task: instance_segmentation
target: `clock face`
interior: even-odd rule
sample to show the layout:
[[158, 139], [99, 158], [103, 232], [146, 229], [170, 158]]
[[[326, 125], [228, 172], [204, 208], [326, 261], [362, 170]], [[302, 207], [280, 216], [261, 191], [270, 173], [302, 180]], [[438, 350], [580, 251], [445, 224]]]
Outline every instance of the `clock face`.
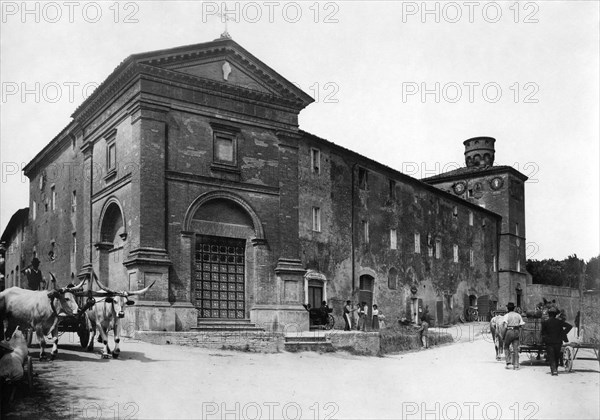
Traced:
[[460, 195], [464, 193], [466, 189], [466, 186], [464, 182], [458, 182], [453, 185], [453, 189], [455, 193], [455, 194]]
[[490, 181], [490, 185], [492, 189], [496, 190], [500, 189], [503, 185], [503, 179], [500, 177], [495, 177]]

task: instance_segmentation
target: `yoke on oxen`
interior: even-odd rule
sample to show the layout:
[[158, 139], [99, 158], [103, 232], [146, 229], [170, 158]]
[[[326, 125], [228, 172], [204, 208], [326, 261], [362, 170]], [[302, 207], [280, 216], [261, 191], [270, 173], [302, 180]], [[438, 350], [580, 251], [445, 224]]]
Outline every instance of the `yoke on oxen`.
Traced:
[[[130, 299], [130, 297], [145, 294], [154, 284], [154, 282], [145, 288], [137, 291], [125, 291], [113, 290], [103, 285], [92, 270], [92, 277], [100, 289], [95, 291], [88, 290], [88, 301], [93, 302], [87, 313], [90, 321], [90, 329], [92, 332], [88, 347], [88, 351], [93, 351], [94, 341], [97, 325], [99, 332], [98, 341], [103, 344], [102, 357], [107, 359], [112, 354], [112, 358], [118, 358], [120, 353], [119, 347], [121, 331], [121, 324], [120, 320], [124, 317], [124, 311], [125, 307], [135, 304], [135, 301]], [[108, 332], [112, 327], [114, 334], [115, 349], [112, 352], [108, 344]]]

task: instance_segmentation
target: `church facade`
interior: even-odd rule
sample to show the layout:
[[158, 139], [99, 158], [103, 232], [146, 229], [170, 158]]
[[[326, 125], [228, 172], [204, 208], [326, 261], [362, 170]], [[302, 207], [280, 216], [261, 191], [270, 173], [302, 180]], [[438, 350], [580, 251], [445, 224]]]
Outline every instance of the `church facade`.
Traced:
[[186, 330], [208, 323], [253, 323], [268, 330], [309, 329], [309, 316], [302, 304], [317, 306], [325, 299], [339, 316], [345, 301], [376, 303], [389, 318], [406, 318], [418, 322], [418, 314], [427, 306], [439, 325], [457, 321], [469, 306], [476, 306], [488, 313], [497, 305], [524, 298], [529, 280], [525, 267], [524, 175], [509, 167], [493, 167], [493, 139], [482, 137], [466, 141], [467, 168], [420, 181], [298, 128], [298, 114], [314, 100], [228, 37], [211, 42], [133, 55], [124, 60], [99, 87], [72, 115], [72, 121], [23, 169], [30, 180], [29, 229], [24, 261], [36, 256], [42, 260], [42, 271], [53, 271], [61, 284], [78, 281], [93, 269], [109, 288], [134, 290], [155, 284], [129, 311], [128, 318], [140, 330]]

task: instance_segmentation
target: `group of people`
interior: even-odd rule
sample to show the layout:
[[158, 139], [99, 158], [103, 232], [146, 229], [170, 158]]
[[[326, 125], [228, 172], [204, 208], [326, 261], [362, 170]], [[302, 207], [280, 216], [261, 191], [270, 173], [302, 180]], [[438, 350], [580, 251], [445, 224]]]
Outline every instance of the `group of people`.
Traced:
[[[354, 307], [349, 299], [345, 305], [343, 311], [345, 326], [344, 330], [347, 331], [355, 330], [362, 331], [367, 331], [367, 325], [369, 322], [369, 307], [366, 302], [356, 303]], [[377, 305], [373, 303], [371, 314], [371, 322], [370, 329], [376, 331], [383, 327], [384, 317], [380, 312]]]
[[[563, 365], [562, 343], [568, 341], [567, 335], [573, 326], [566, 322], [566, 316], [563, 311], [559, 311], [556, 306], [552, 305], [547, 309], [548, 319], [543, 321], [541, 325], [541, 337], [546, 350], [552, 376], [558, 376], [558, 365]], [[514, 303], [509, 302], [507, 306], [508, 311], [504, 319], [506, 325], [506, 329], [504, 337], [504, 347], [506, 358], [506, 368], [509, 369], [511, 362], [515, 370], [519, 370], [519, 357], [518, 350], [519, 346], [520, 330], [525, 323], [520, 314], [514, 311], [515, 307]], [[513, 349], [512, 353], [510, 352], [511, 344]]]

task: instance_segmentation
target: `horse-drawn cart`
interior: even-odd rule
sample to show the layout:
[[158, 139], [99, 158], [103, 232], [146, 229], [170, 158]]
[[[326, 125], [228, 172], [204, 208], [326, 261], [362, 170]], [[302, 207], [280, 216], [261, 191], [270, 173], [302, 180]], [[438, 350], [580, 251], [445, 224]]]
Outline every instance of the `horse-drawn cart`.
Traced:
[[527, 353], [531, 361], [535, 358], [536, 360], [540, 360], [542, 354], [545, 354], [546, 348], [543, 342], [541, 333], [542, 319], [541, 317], [525, 317], [524, 315], [523, 319], [525, 323], [520, 330], [520, 340], [519, 353]]

